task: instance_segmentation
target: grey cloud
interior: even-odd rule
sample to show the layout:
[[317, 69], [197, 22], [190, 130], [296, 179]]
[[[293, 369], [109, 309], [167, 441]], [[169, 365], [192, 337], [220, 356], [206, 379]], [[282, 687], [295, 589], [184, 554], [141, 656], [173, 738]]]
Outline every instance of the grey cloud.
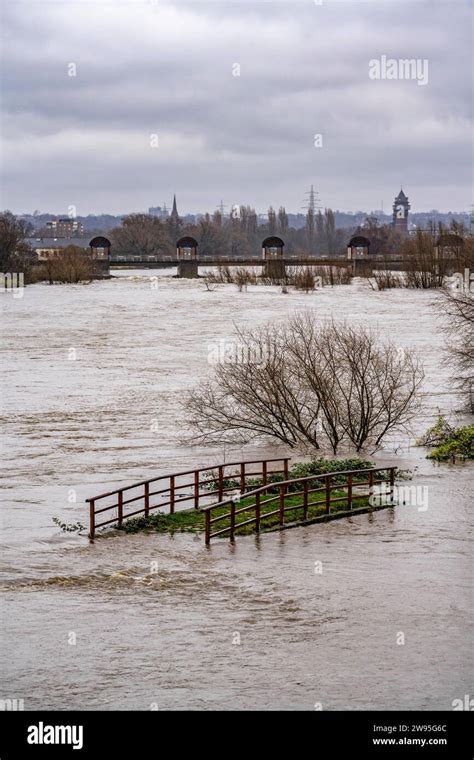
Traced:
[[[470, 11], [468, 2], [324, 2], [321, 7], [306, 3], [161, 4], [103, 3], [74, 3], [74, 13], [57, 3], [8, 5], [5, 11], [4, 55], [4, 175], [2, 205], [21, 211], [39, 207], [61, 213], [69, 203], [76, 203], [83, 213], [147, 208], [178, 193], [181, 210], [212, 210], [221, 197], [229, 203], [248, 202], [263, 210], [271, 203], [285, 203], [289, 210], [298, 210], [309, 183], [317, 185], [323, 204], [341, 208], [373, 208], [383, 197], [388, 205], [402, 181], [415, 208], [468, 207], [471, 179], [468, 161], [471, 116], [469, 31]], [[369, 81], [368, 61], [383, 54], [396, 58], [428, 58], [430, 85], [420, 88], [415, 81]], [[149, 145], [149, 134], [157, 131], [161, 145], [154, 153]], [[323, 133], [323, 149], [313, 147], [314, 133]], [[77, 63], [77, 77], [67, 77], [67, 63]], [[241, 77], [232, 77], [232, 63], [241, 65]], [[450, 184], [449, 199], [442, 188]]]

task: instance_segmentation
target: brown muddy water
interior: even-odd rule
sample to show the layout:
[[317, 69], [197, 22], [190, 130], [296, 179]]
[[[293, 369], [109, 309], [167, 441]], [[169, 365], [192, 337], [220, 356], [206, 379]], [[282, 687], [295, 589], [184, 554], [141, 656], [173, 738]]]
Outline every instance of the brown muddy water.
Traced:
[[199, 536], [107, 535], [91, 545], [83, 535], [62, 533], [51, 519], [87, 524], [86, 497], [128, 483], [189, 466], [288, 453], [279, 447], [257, 445], [230, 450], [182, 446], [188, 427], [179, 403], [185, 391], [212, 369], [207, 361], [210, 345], [232, 338], [233, 323], [255, 324], [309, 307], [323, 318], [334, 316], [376, 326], [403, 347], [416, 347], [425, 365], [425, 407], [415, 432], [423, 431], [440, 411], [454, 415], [461, 404], [452, 387], [449, 368], [442, 365], [442, 338], [432, 310], [433, 294], [399, 290], [374, 294], [363, 281], [309, 294], [281, 294], [278, 288], [252, 287], [243, 294], [230, 285], [208, 293], [201, 282], [173, 280], [169, 273], [121, 271], [115, 280], [83, 286], [29, 286], [20, 300], [4, 294], [1, 300], [3, 330], [2, 355], [3, 452], [1, 522], [1, 699], [23, 699], [25, 709], [316, 709], [451, 709], [452, 701], [472, 692], [470, 527], [472, 523], [472, 465], [433, 465], [404, 437], [389, 442], [376, 461], [414, 470], [413, 484], [427, 488], [428, 509], [407, 505], [333, 522], [254, 537], [237, 537], [235, 546], [217, 540], [207, 549]]

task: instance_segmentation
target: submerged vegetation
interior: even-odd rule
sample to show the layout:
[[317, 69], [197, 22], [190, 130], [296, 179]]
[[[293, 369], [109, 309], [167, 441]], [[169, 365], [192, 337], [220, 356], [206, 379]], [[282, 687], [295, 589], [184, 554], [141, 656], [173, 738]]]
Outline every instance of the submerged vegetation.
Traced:
[[[298, 462], [294, 464], [289, 468], [288, 479], [293, 480], [300, 477], [303, 478], [311, 475], [315, 475], [352, 470], [361, 470], [370, 468], [375, 465], [372, 461], [359, 458], [354, 458], [331, 460], [321, 458], [314, 458], [309, 462]], [[284, 480], [283, 474], [279, 473], [274, 474], [270, 473], [267, 478], [267, 483], [278, 483]], [[240, 486], [240, 481], [236, 479], [229, 479], [223, 482], [224, 488], [234, 488], [238, 489]], [[207, 476], [209, 491], [215, 488], [214, 483], [217, 473], [216, 471], [210, 471]], [[249, 479], [247, 481], [247, 486], [253, 488], [257, 488], [264, 484], [261, 478]], [[296, 483], [288, 487], [288, 492], [301, 490], [301, 483]], [[333, 480], [334, 484], [346, 482], [344, 476], [335, 476]], [[354, 482], [358, 479], [356, 475]]]
[[298, 291], [311, 292], [323, 286], [331, 286], [352, 283], [353, 274], [350, 265], [340, 266], [329, 265], [295, 266], [286, 266], [284, 274], [280, 276], [267, 276], [258, 272], [256, 267], [250, 268], [240, 266], [222, 265], [205, 275], [204, 280], [207, 290], [213, 290], [221, 284], [236, 284], [239, 291], [245, 291], [249, 285], [281, 285], [287, 293], [290, 286]]
[[57, 516], [52, 518], [53, 523], [59, 527], [63, 532], [76, 532], [85, 531], [86, 527], [79, 521], [75, 523], [65, 523], [61, 521]]
[[456, 429], [449, 425], [444, 416], [440, 415], [435, 425], [431, 427], [417, 443], [421, 446], [432, 448], [432, 450], [426, 458], [441, 462], [474, 459], [474, 425], [463, 426]]
[[34, 277], [36, 281], [45, 281], [51, 284], [72, 284], [84, 282], [90, 282], [94, 276], [94, 265], [90, 256], [80, 247], [73, 245], [68, 245], [62, 250], [60, 254], [47, 259], [37, 266], [34, 271]]

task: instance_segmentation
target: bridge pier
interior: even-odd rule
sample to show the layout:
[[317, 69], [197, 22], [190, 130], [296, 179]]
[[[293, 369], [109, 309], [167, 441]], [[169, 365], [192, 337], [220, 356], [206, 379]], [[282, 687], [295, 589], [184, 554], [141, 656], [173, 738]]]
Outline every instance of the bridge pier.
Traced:
[[93, 267], [94, 273], [97, 277], [102, 278], [108, 278], [110, 275], [109, 270], [110, 266], [109, 264], [109, 260], [104, 260], [95, 259], [93, 262]]
[[283, 279], [286, 273], [285, 262], [281, 257], [277, 259], [269, 259], [265, 260], [263, 271], [263, 276], [272, 279]]
[[198, 261], [195, 259], [182, 259], [178, 261], [178, 277], [183, 278], [198, 278]]

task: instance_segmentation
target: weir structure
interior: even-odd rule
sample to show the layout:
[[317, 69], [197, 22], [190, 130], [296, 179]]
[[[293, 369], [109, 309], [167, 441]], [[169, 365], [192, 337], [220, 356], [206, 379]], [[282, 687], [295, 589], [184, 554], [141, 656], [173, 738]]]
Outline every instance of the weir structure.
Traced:
[[198, 278], [198, 254], [197, 256], [198, 245], [197, 241], [191, 236], [186, 236], [179, 239], [176, 244], [176, 252], [178, 263], [178, 276], [185, 278]]
[[271, 236], [264, 239], [262, 243], [262, 257], [265, 263], [264, 266], [264, 276], [273, 279], [282, 279], [285, 275], [285, 264], [283, 251], [284, 243], [281, 238], [275, 236]]
[[317, 256], [313, 255], [285, 255], [284, 250], [285, 243], [281, 238], [273, 235], [262, 240], [261, 255], [234, 256], [199, 253], [197, 240], [190, 236], [185, 236], [176, 241], [176, 256], [152, 254], [146, 255], [118, 254], [109, 256], [111, 265], [115, 268], [137, 266], [148, 268], [170, 268], [177, 264], [179, 278], [197, 278], [199, 265], [210, 267], [261, 267], [263, 276], [278, 281], [285, 277], [287, 267], [333, 267], [350, 268], [353, 274], [365, 274], [368, 265], [374, 270], [386, 269], [388, 260], [391, 268], [398, 270], [402, 268], [404, 263], [401, 257], [391, 256], [375, 256], [370, 253], [370, 240], [363, 236], [355, 236], [350, 239], [346, 248], [346, 255]]
[[111, 243], [109, 239], [102, 236], [96, 236], [89, 242], [90, 254], [93, 264], [94, 273], [99, 276], [107, 276], [109, 273], [110, 259]]

